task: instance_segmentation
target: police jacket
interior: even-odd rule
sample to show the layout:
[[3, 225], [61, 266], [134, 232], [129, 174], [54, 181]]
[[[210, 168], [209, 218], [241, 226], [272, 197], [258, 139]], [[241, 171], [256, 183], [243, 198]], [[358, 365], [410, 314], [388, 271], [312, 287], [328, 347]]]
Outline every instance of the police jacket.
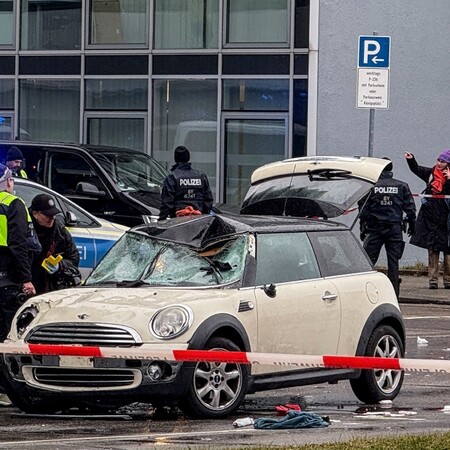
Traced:
[[191, 163], [177, 163], [172, 167], [171, 172], [165, 179], [162, 188], [161, 196], [160, 219], [164, 219], [168, 217], [175, 217], [177, 211], [186, 207], [191, 206], [205, 214], [209, 214], [212, 208], [213, 202], [213, 198], [208, 179], [204, 173], [191, 167]]
[[[33, 216], [33, 221], [36, 233], [42, 246], [42, 252], [33, 260], [32, 267], [32, 279], [37, 295], [62, 288], [59, 285], [63, 278], [64, 271], [74, 269], [78, 272], [78, 268], [80, 259], [79, 252], [74, 242], [72, 237], [61, 222], [56, 219], [53, 226], [49, 228], [40, 226]], [[51, 255], [56, 256], [60, 254], [63, 258], [59, 265], [59, 270], [54, 274], [49, 274], [41, 265], [44, 259]]]
[[368, 226], [372, 225], [376, 225], [376, 222], [383, 223], [401, 223], [403, 218], [403, 212], [406, 213], [408, 222], [414, 227], [416, 211], [415, 203], [408, 184], [402, 181], [394, 179], [391, 171], [383, 171], [379, 179], [373, 188], [366, 203], [361, 212], [360, 218], [361, 222], [366, 222]]
[[3, 190], [0, 194], [0, 271], [3, 275], [0, 278], [0, 285], [17, 284], [22, 284], [31, 281], [31, 255], [29, 245], [27, 239], [32, 228], [32, 224], [30, 216], [24, 202], [16, 196]]

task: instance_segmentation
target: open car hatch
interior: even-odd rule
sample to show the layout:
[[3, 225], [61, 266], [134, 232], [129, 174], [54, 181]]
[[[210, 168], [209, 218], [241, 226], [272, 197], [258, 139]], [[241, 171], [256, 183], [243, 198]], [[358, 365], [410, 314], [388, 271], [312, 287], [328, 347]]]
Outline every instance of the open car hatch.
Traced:
[[241, 214], [272, 215], [282, 215], [300, 217], [310, 217], [335, 218], [343, 215], [362, 198], [367, 194], [378, 179], [382, 171], [391, 161], [385, 159], [366, 157], [345, 157], [317, 156], [290, 159], [265, 165], [254, 171], [251, 180], [251, 187], [247, 193], [241, 208]]

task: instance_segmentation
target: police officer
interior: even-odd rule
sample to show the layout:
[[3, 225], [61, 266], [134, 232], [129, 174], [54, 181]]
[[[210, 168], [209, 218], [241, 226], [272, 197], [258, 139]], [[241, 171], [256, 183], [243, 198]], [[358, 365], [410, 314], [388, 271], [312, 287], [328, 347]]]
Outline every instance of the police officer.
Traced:
[[181, 213], [181, 211], [190, 210], [195, 214], [195, 211], [205, 214], [209, 214], [212, 208], [213, 202], [213, 197], [207, 176], [202, 172], [191, 167], [189, 150], [183, 146], [178, 146], [174, 152], [174, 159], [176, 164], [172, 167], [170, 172], [165, 179], [162, 188], [159, 221], [171, 217], [175, 217]]
[[360, 217], [361, 236], [364, 248], [375, 266], [383, 244], [386, 250], [388, 266], [388, 276], [398, 297], [399, 293], [399, 260], [402, 256], [405, 244], [403, 240], [402, 228], [403, 212], [407, 215], [408, 228], [407, 232], [409, 236], [414, 235], [415, 229], [416, 206], [408, 184], [402, 181], [394, 179], [392, 171], [393, 166], [391, 161], [382, 172], [365, 204], [363, 199], [360, 203], [361, 212]]
[[0, 163], [0, 342], [4, 341], [9, 331], [13, 317], [20, 305], [17, 297], [21, 293], [30, 296], [36, 293], [35, 289], [31, 281], [31, 263], [32, 257], [29, 242], [30, 229], [32, 232], [32, 224], [30, 216], [24, 203], [21, 199], [12, 194], [14, 187], [14, 181], [11, 169]]
[[22, 153], [20, 149], [15, 146], [11, 146], [6, 155], [5, 161], [5, 165], [13, 172], [13, 176], [23, 178], [29, 178], [28, 177], [25, 171], [22, 167], [23, 160], [24, 158]]

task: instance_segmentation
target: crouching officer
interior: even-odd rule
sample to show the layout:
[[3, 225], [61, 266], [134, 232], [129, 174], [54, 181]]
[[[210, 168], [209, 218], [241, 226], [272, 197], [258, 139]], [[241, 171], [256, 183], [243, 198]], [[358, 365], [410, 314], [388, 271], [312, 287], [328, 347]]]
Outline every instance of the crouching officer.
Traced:
[[183, 146], [178, 146], [175, 150], [174, 154], [175, 164], [165, 179], [162, 188], [159, 220], [182, 215], [209, 214], [212, 209], [213, 201], [213, 197], [207, 176], [202, 172], [191, 167], [189, 150]]
[[366, 201], [362, 199], [359, 204], [361, 211], [360, 217], [361, 237], [363, 245], [373, 264], [375, 265], [379, 257], [383, 244], [386, 250], [388, 267], [388, 275], [398, 298], [399, 292], [399, 261], [403, 254], [405, 244], [403, 240], [402, 228], [403, 212], [407, 215], [408, 228], [407, 232], [410, 237], [415, 231], [416, 206], [408, 184], [402, 181], [394, 179], [392, 171], [393, 166], [391, 161], [384, 169]]
[[31, 263], [32, 257], [30, 245], [30, 234], [33, 230], [31, 219], [24, 202], [13, 194], [14, 184], [13, 174], [7, 166], [0, 164], [0, 342], [4, 341], [9, 331], [15, 313], [25, 298], [36, 293], [34, 286], [31, 281]]

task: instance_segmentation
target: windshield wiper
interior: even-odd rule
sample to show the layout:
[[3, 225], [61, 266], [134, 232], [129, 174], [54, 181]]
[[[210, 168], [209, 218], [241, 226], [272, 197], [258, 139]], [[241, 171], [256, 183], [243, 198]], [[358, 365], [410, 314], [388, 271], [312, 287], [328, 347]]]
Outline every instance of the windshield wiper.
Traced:
[[214, 273], [217, 282], [220, 283], [221, 279], [223, 279], [223, 275], [219, 272], [231, 270], [233, 268], [232, 267], [228, 262], [224, 263], [219, 261], [213, 261], [208, 258], [204, 256], [203, 259], [207, 261], [209, 266], [210, 267], [201, 267], [200, 270], [205, 271], [207, 275], [208, 274]]
[[136, 280], [126, 281], [121, 281], [116, 283], [116, 287], [120, 288], [124, 287], [129, 288], [143, 286], [141, 285], [147, 284], [147, 283], [140, 279]]

